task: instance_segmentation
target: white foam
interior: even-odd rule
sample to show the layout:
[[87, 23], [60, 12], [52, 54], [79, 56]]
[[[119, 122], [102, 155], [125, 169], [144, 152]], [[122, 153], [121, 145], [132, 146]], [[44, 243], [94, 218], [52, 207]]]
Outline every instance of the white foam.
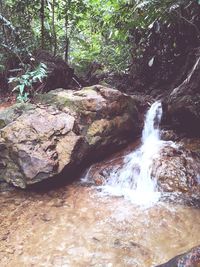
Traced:
[[[122, 167], [113, 168], [113, 170], [106, 179], [106, 181], [103, 185], [99, 187], [101, 190], [101, 194], [106, 195], [118, 196], [122, 196], [126, 199], [130, 200], [131, 202], [144, 208], [149, 207], [153, 205], [159, 201], [161, 194], [158, 190], [157, 186], [157, 182], [152, 175], [152, 168], [153, 162], [159, 155], [160, 149], [167, 145], [174, 147], [176, 147], [175, 143], [171, 141], [165, 141], [161, 140], [160, 135], [160, 131], [159, 126], [162, 116], [162, 105], [160, 101], [156, 101], [156, 102], [152, 104], [145, 117], [144, 127], [142, 133], [142, 144], [139, 148], [125, 156]], [[93, 181], [91, 174], [91, 166], [87, 172], [85, 176], [82, 178], [82, 182], [89, 182]]]
[[160, 193], [157, 189], [157, 182], [151, 174], [152, 168], [152, 163], [156, 158], [159, 154], [160, 149], [164, 146], [165, 142], [160, 139], [159, 123], [160, 123], [162, 116], [162, 107], [161, 102], [155, 102], [148, 111], [146, 115], [143, 132], [142, 133], [142, 144], [140, 148], [133, 152], [127, 155], [124, 160], [124, 164], [121, 169], [113, 170], [109, 178], [106, 183], [102, 188], [103, 193], [118, 196], [123, 196], [138, 205], [146, 206], [150, 206], [158, 201], [160, 197]]

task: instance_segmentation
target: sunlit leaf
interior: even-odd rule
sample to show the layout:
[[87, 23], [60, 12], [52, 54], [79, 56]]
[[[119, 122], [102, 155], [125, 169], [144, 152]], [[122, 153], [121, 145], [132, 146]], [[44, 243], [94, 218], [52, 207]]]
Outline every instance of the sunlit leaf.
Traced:
[[148, 66], [151, 67], [153, 66], [155, 57], [156, 56], [152, 57], [148, 63]]

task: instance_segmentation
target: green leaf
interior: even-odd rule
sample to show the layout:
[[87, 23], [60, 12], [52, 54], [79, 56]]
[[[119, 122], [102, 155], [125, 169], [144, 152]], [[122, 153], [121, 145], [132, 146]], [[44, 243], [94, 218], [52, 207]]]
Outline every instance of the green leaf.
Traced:
[[24, 94], [25, 84], [22, 84], [20, 85], [19, 86], [19, 91], [22, 96], [23, 92]]

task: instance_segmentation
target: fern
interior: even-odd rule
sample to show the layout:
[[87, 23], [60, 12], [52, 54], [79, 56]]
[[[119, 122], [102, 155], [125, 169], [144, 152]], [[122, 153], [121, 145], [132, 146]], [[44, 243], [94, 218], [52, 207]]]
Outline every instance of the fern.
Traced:
[[19, 76], [9, 78], [9, 83], [13, 83], [17, 84], [13, 89], [12, 91], [17, 91], [18, 93], [17, 100], [21, 102], [27, 102], [29, 99], [30, 92], [32, 92], [34, 83], [38, 82], [42, 82], [42, 81], [46, 76], [47, 78], [48, 71], [47, 67], [44, 63], [40, 63], [35, 69], [36, 70], [30, 71], [29, 69], [23, 74]]

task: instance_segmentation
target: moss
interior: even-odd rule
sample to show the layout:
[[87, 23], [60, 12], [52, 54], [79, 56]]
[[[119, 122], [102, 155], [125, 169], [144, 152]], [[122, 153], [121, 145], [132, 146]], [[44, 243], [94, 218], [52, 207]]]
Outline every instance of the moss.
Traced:
[[47, 94], [38, 94], [34, 99], [34, 100], [36, 103], [40, 103], [46, 105], [54, 106], [60, 109], [67, 107], [73, 110], [73, 111], [77, 109], [77, 108], [74, 104], [72, 100], [66, 96], [60, 96], [55, 94], [49, 93]]
[[99, 136], [90, 136], [88, 135], [87, 137], [87, 141], [89, 145], [95, 145], [103, 139]]
[[0, 169], [0, 178], [4, 180], [8, 183], [21, 188], [24, 189], [26, 188], [26, 183], [23, 174], [21, 173], [19, 168], [17, 164], [15, 164], [12, 160], [11, 162], [10, 160], [6, 162], [7, 166], [6, 167], [8, 168]]
[[94, 121], [90, 126], [88, 129], [87, 134], [89, 136], [94, 136], [98, 135], [100, 136], [106, 132], [108, 131], [109, 126], [110, 126], [108, 121], [104, 119], [102, 119], [100, 120]]
[[4, 128], [6, 125], [5, 121], [2, 119], [0, 119], [0, 129]]
[[0, 112], [0, 129], [1, 129], [7, 125], [9, 123], [14, 121], [15, 120], [25, 112], [31, 110], [35, 108], [35, 105], [28, 103], [24, 104], [18, 103]]
[[93, 92], [97, 93], [96, 92], [93, 87], [84, 87], [81, 91], [75, 92], [74, 95], [77, 96], [87, 97], [88, 93], [95, 93]]

